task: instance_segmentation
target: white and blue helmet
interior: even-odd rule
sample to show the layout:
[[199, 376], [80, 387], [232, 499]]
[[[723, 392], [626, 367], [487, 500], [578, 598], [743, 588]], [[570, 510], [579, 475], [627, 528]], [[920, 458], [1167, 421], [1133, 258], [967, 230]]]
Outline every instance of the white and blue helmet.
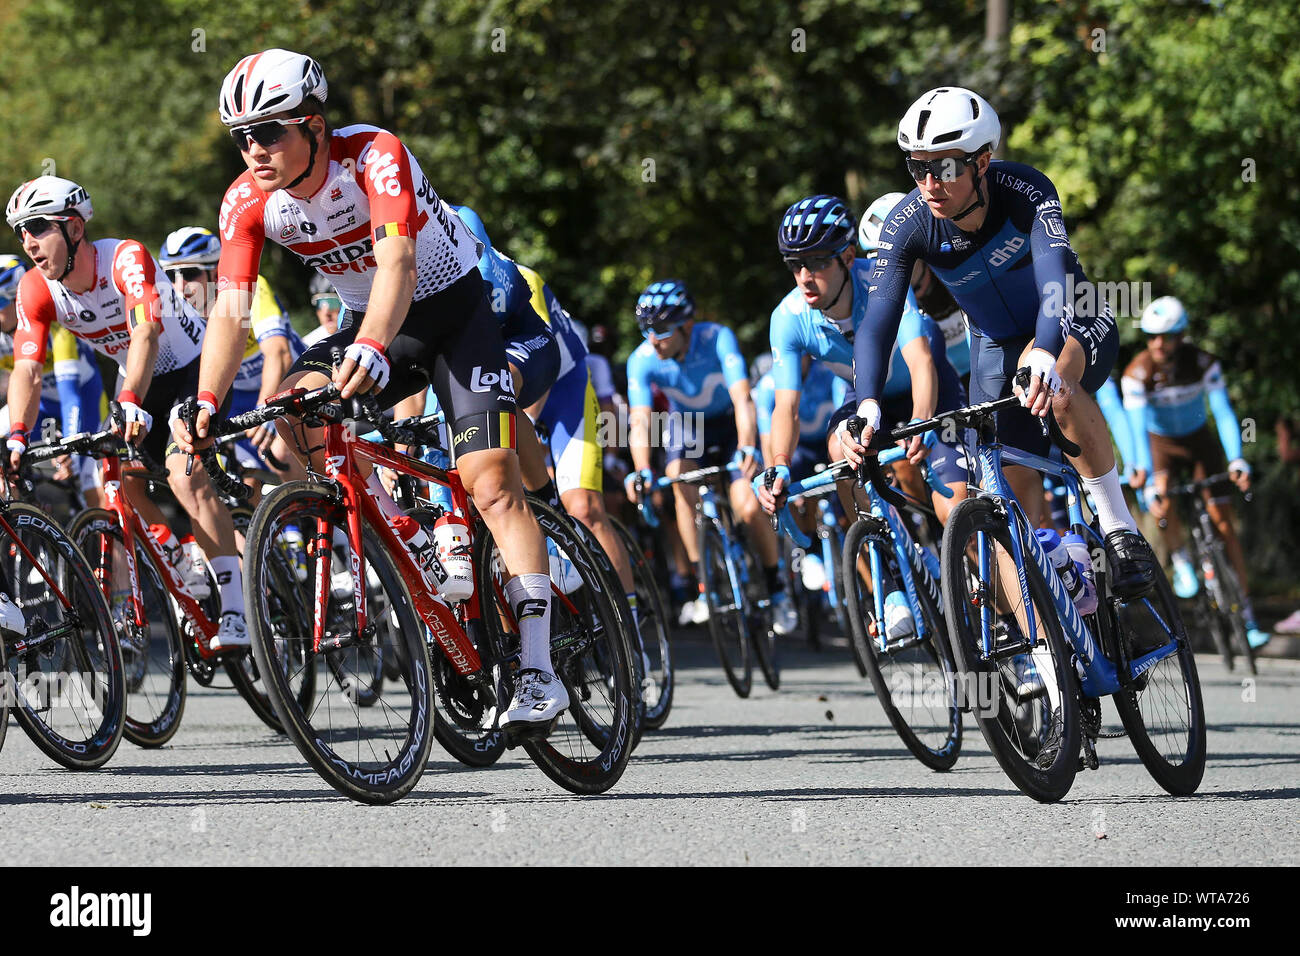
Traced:
[[1140, 322], [1141, 331], [1147, 336], [1181, 333], [1187, 329], [1188, 321], [1185, 309], [1180, 301], [1172, 296], [1163, 296], [1150, 303], [1143, 311]]

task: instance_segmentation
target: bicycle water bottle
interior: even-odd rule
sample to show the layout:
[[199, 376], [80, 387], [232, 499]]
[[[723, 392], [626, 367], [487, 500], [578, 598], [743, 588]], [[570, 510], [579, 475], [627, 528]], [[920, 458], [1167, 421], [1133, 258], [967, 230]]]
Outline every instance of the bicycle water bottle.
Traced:
[[1074, 599], [1077, 608], [1082, 615], [1092, 614], [1097, 610], [1098, 602], [1095, 575], [1088, 546], [1084, 539], [1076, 533], [1071, 532], [1065, 535], [1061, 539], [1076, 569], [1082, 580], [1083, 586], [1081, 594]]
[[1034, 533], [1066, 588], [1071, 600], [1077, 604], [1084, 590], [1083, 580], [1064, 542], [1054, 529], [1041, 529], [1035, 529]]
[[434, 528], [434, 537], [437, 554], [447, 574], [447, 580], [442, 584], [441, 593], [448, 601], [464, 601], [471, 597], [474, 591], [473, 569], [471, 560], [470, 533], [468, 525], [463, 517], [449, 512], [436, 521]]
[[886, 633], [888, 638], [896, 640], [905, 638], [915, 633], [915, 624], [911, 610], [904, 595], [898, 589], [886, 595], [884, 602]]

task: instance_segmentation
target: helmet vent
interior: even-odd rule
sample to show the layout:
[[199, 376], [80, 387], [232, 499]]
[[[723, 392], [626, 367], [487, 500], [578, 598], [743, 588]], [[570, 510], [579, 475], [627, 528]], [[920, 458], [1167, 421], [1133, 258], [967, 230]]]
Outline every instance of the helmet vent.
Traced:
[[974, 98], [970, 98], [970, 102], [972, 114], [972, 119], [978, 119], [980, 112], [980, 108], [978, 103]]
[[916, 138], [919, 140], [924, 140], [925, 130], [931, 115], [931, 111], [927, 110], [923, 110], [919, 115]]

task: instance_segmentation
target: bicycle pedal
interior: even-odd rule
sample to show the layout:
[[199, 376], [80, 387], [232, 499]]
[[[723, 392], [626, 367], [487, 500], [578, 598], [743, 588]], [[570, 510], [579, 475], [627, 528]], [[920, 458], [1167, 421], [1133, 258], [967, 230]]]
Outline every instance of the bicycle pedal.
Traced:
[[554, 729], [558, 721], [558, 716], [549, 721], [533, 723], [517, 722], [502, 729], [507, 749], [514, 749], [528, 741], [546, 739]]

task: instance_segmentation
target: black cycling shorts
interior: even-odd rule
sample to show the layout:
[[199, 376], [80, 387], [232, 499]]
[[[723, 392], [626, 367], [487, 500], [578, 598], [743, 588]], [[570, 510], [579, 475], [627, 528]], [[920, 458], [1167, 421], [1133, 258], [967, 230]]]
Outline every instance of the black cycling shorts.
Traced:
[[[381, 407], [388, 408], [432, 385], [449, 425], [455, 455], [494, 448], [515, 448], [516, 399], [498, 318], [490, 309], [482, 277], [476, 268], [445, 289], [412, 303], [405, 321], [385, 351], [390, 365], [390, 380], [377, 398]], [[309, 347], [296, 361], [288, 374], [309, 370], [333, 374], [333, 349], [341, 355], [353, 341], [365, 315], [348, 310], [346, 326]]]
[[[163, 465], [167, 456], [181, 453], [173, 439], [169, 418], [174, 407], [197, 394], [201, 359], [197, 356], [192, 362], [181, 368], [153, 377], [141, 403], [142, 409], [152, 417], [153, 425], [139, 446], [156, 464]], [[229, 392], [216, 417], [225, 417], [232, 398]], [[115, 391], [120, 394], [124, 376], [119, 372]]]
[[508, 316], [502, 325], [501, 332], [507, 357], [520, 373], [523, 383], [517, 383], [517, 404], [526, 409], [541, 399], [556, 382], [561, 361], [560, 348], [550, 327], [537, 313], [528, 302], [514, 315]]

